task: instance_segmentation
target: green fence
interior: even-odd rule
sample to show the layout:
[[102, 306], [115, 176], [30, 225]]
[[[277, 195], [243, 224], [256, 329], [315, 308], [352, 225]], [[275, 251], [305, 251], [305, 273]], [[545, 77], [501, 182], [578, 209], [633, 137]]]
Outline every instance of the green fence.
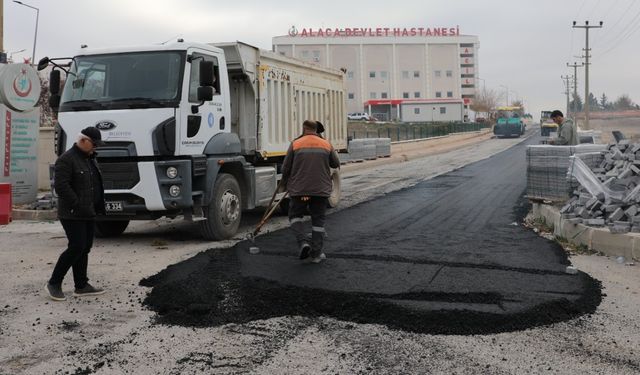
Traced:
[[443, 136], [454, 133], [475, 132], [492, 126], [487, 123], [475, 123], [465, 122], [455, 123], [413, 123], [391, 124], [369, 124], [362, 126], [358, 126], [361, 124], [348, 125], [348, 135], [351, 139], [370, 138], [390, 138], [392, 142], [429, 138]]

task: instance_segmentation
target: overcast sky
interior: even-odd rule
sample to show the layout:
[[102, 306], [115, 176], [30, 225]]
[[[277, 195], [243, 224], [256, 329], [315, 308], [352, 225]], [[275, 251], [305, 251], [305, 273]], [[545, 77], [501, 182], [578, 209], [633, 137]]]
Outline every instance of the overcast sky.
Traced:
[[[68, 56], [74, 54], [81, 44], [97, 47], [158, 43], [179, 36], [189, 41], [214, 42], [238, 40], [271, 50], [271, 37], [285, 34], [293, 24], [298, 28], [339, 27], [459, 27], [462, 34], [478, 35], [480, 41], [479, 60], [479, 74], [488, 88], [504, 92], [502, 85], [511, 88], [510, 97], [520, 96], [537, 119], [542, 108], [565, 108], [564, 88], [560, 76], [573, 73], [566, 66], [567, 62], [581, 61], [585, 40], [585, 30], [571, 28], [573, 19], [581, 25], [587, 19], [593, 24], [604, 20], [604, 28], [590, 30], [593, 60], [590, 84], [591, 91], [599, 98], [603, 92], [612, 100], [622, 94], [629, 94], [636, 103], [640, 103], [640, 87], [637, 69], [640, 64], [640, 0], [490, 0], [344, 1], [301, 1], [129, 0], [22, 0], [27, 4], [40, 8], [40, 18], [35, 60], [45, 56]], [[32, 54], [36, 11], [8, 0], [4, 0], [4, 48], [8, 53], [26, 48], [24, 53], [14, 54], [14, 61]], [[584, 69], [578, 69], [579, 93], [584, 96]]]

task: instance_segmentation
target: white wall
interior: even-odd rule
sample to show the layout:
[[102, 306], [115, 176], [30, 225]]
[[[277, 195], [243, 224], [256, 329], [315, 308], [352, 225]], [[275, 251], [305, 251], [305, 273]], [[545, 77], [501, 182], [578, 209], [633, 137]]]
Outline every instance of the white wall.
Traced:
[[[401, 109], [401, 120], [407, 122], [427, 122], [434, 121], [438, 122], [461, 121], [463, 120], [463, 107], [461, 103], [412, 103], [408, 104], [402, 104]], [[445, 108], [446, 113], [442, 114], [440, 108]], [[416, 115], [415, 110], [418, 109], [420, 113]]]

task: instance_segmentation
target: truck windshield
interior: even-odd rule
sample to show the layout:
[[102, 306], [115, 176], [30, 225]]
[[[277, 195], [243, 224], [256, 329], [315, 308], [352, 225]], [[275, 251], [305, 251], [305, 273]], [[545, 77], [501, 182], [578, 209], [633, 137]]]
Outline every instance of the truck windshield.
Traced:
[[185, 53], [177, 51], [162, 51], [160, 52], [143, 52], [82, 56], [76, 57], [64, 86], [61, 100], [60, 111], [78, 111], [162, 107], [176, 107], [180, 100]]

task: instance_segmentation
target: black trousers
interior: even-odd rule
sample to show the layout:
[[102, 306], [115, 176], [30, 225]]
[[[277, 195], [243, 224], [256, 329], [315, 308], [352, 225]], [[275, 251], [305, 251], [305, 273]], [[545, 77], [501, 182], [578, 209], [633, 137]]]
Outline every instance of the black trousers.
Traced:
[[325, 222], [325, 216], [327, 205], [327, 197], [312, 196], [306, 197], [297, 196], [290, 199], [289, 212], [289, 219], [291, 228], [300, 247], [303, 242], [308, 242], [309, 240], [305, 231], [303, 220], [304, 215], [309, 212], [311, 216], [312, 229], [311, 236], [311, 245], [312, 251], [317, 252], [323, 250], [323, 243], [325, 232], [324, 226]]
[[88, 255], [91, 249], [93, 243], [95, 227], [95, 220], [69, 220], [61, 219], [60, 221], [65, 231], [68, 242], [68, 247], [59, 257], [49, 281], [52, 285], [61, 284], [68, 270], [72, 267], [74, 280], [75, 288], [79, 289], [85, 287], [88, 281], [87, 275], [88, 259]]

